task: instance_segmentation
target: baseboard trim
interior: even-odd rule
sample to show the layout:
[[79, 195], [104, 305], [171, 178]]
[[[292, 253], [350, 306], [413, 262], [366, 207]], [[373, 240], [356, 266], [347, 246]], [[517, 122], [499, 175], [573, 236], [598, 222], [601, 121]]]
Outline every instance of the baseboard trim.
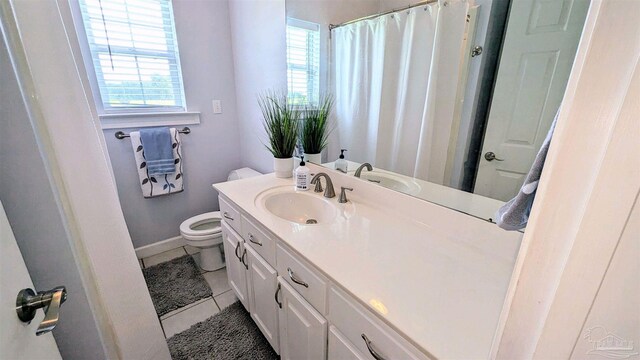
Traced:
[[186, 242], [182, 236], [177, 236], [171, 238], [137, 248], [135, 248], [135, 252], [138, 259], [149, 257], [155, 255], [187, 245]]

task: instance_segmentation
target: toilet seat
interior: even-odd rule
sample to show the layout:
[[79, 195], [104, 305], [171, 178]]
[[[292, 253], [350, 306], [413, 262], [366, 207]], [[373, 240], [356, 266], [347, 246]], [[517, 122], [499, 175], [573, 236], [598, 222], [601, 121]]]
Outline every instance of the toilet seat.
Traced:
[[[181, 223], [180, 227], [180, 231], [183, 236], [189, 240], [194, 241], [205, 240], [210, 239], [221, 233], [221, 220], [220, 211], [210, 212], [197, 215], [188, 219]], [[218, 223], [204, 229], [195, 229], [193, 228], [209, 223]]]

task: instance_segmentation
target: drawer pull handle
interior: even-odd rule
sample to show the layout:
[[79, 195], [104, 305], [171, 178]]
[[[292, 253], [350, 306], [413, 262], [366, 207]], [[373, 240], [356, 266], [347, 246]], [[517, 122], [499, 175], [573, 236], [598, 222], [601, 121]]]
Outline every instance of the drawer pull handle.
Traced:
[[223, 214], [224, 218], [228, 219], [232, 221], [234, 221], [234, 218], [230, 217], [228, 213], [228, 212], [225, 211]]
[[364, 340], [368, 350], [373, 357], [377, 360], [385, 360], [385, 358], [376, 351], [373, 347], [371, 342], [365, 334], [361, 334], [361, 335], [363, 339]]
[[246, 248], [245, 248], [242, 255], [241, 260], [241, 261], [244, 265], [246, 270], [247, 269], [248, 271], [248, 264], [249, 263], [245, 262], [245, 257], [246, 259], [247, 252]]
[[249, 233], [249, 240], [250, 242], [260, 246], [264, 245], [262, 243], [254, 240], [254, 238], [253, 234]]
[[282, 308], [282, 304], [279, 300], [278, 297], [279, 293], [281, 290], [281, 285], [282, 284], [278, 283], [277, 289], [274, 296], [275, 297], [275, 301], [280, 309]]
[[305, 282], [296, 278], [294, 273], [289, 267], [288, 270], [288, 274], [291, 280], [295, 283], [303, 286], [308, 289], [309, 285]]
[[241, 261], [241, 258], [239, 254], [238, 255], [238, 251], [240, 246], [240, 242], [238, 241], [235, 248], [235, 256], [239, 259], [237, 260]]

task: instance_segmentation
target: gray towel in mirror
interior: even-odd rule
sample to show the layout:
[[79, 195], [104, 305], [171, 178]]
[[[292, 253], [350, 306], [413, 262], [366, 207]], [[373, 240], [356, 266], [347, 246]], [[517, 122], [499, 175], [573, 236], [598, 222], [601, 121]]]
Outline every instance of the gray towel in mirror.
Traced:
[[496, 213], [496, 224], [501, 228], [512, 231], [522, 229], [526, 227], [537, 189], [538, 183], [542, 173], [549, 146], [555, 127], [559, 112], [558, 110], [545, 139], [520, 190], [517, 195], [502, 206]]

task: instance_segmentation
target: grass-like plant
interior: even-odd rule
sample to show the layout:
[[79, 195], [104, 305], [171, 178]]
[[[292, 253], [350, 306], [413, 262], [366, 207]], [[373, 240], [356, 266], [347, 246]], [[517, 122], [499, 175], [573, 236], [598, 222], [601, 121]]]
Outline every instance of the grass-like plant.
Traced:
[[328, 145], [328, 137], [333, 129], [329, 124], [329, 116], [333, 107], [334, 101], [333, 96], [329, 95], [322, 95], [319, 100], [318, 105], [306, 105], [303, 112], [303, 123], [301, 131], [301, 141], [305, 154], [319, 154]]
[[268, 91], [258, 96], [258, 103], [262, 111], [264, 128], [268, 136], [269, 144], [264, 144], [275, 158], [283, 159], [292, 157], [295, 149], [300, 125], [299, 120], [300, 116], [299, 112], [295, 111], [293, 106], [288, 103], [286, 92]]

